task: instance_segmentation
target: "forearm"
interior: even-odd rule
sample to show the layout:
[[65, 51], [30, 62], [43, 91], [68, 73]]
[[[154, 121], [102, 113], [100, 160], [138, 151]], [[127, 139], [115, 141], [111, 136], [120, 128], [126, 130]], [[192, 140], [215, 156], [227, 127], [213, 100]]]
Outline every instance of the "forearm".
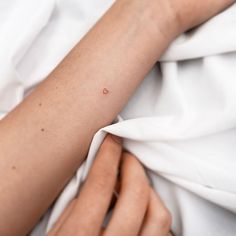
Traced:
[[142, 80], [168, 45], [175, 35], [171, 27], [167, 26], [167, 31], [163, 34], [163, 30], [167, 21], [161, 10], [155, 9], [155, 13], [160, 17], [159, 22], [154, 21], [151, 7], [141, 1], [117, 1], [107, 13], [70, 53], [42, 84], [0, 123], [0, 169], [1, 173], [0, 184], [0, 235], [24, 235], [46, 210], [76, 170], [86, 155], [91, 140], [96, 131], [112, 121], [128, 100]]

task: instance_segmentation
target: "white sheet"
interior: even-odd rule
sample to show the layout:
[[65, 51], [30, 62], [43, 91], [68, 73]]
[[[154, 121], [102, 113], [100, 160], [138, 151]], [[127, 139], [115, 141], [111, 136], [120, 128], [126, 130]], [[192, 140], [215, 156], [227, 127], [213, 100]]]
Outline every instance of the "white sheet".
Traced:
[[[155, 188], [160, 194], [171, 211], [173, 216], [173, 229], [176, 235], [191, 236], [207, 235], [222, 236], [234, 236], [236, 232], [236, 129], [236, 4], [195, 30], [178, 38], [170, 47], [161, 60], [149, 74], [121, 114], [118, 123], [104, 128], [95, 135], [87, 160], [78, 171], [59, 198], [52, 210], [48, 212], [30, 236], [42, 236], [51, 227], [67, 204], [74, 196], [85, 177], [97, 150], [106, 132], [112, 133], [125, 138], [125, 147], [137, 156], [146, 167]], [[31, 89], [44, 79], [76, 43], [113, 2], [112, 0], [42, 0], [37, 2], [29, 0], [14, 0], [10, 1], [0, 1], [0, 63], [0, 116], [2, 117], [18, 104]]]

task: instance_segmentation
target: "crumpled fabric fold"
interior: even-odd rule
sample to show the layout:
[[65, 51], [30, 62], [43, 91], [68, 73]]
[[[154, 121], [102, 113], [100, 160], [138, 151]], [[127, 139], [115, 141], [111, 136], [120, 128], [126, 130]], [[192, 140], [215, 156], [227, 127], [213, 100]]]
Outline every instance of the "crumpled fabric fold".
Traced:
[[[98, 131], [94, 137], [86, 160], [78, 170], [76, 174], [60, 195], [55, 204], [48, 211], [32, 232], [30, 236], [43, 236], [51, 228], [71, 199], [75, 197], [90, 168], [96, 153], [106, 133], [110, 133], [123, 137], [125, 148], [136, 156], [144, 165], [155, 189], [161, 196], [173, 216], [173, 223], [172, 227], [175, 235], [188, 236], [210, 235], [219, 236], [234, 236], [236, 231], [236, 176], [235, 172], [236, 164], [236, 92], [236, 3], [231, 7], [200, 26], [182, 35], [175, 40], [150, 72], [118, 117], [116, 122]], [[0, 3], [1, 18], [0, 25], [0, 44], [1, 52], [0, 59], [1, 63], [0, 72], [1, 77], [0, 86], [0, 117], [4, 117], [12, 109], [40, 82], [50, 73], [70, 50], [85, 34], [111, 5], [114, 1], [110, 0], [101, 1], [95, 0], [43, 0], [37, 3], [27, 0], [13, 0]]]

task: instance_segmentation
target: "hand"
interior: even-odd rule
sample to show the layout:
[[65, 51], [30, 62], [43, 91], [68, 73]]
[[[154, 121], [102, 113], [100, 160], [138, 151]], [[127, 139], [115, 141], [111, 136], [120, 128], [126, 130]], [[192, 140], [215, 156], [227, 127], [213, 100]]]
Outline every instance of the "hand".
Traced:
[[156, 41], [161, 37], [162, 37], [168, 46], [177, 36], [186, 31], [204, 22], [220, 12], [231, 5], [236, 2], [235, 0], [116, 0], [120, 3], [123, 3], [125, 7], [122, 8], [127, 9], [130, 5], [132, 9], [136, 9], [136, 16], [137, 20], [146, 22], [145, 28], [147, 28], [147, 32], [151, 35], [157, 36]]
[[171, 13], [175, 18], [178, 25], [179, 31], [180, 33], [198, 25], [202, 23], [215, 15], [231, 5], [232, 4], [236, 2], [235, 0], [157, 0], [163, 5], [167, 5], [167, 7]]
[[[144, 170], [140, 163], [130, 154], [126, 152], [122, 152], [122, 146], [120, 142], [117, 142], [117, 138], [111, 135], [108, 135], [101, 146], [87, 179], [78, 197], [71, 202], [68, 207], [48, 235], [49, 236], [74, 236], [78, 235], [83, 236], [107, 235], [118, 236], [153, 236], [165, 236], [170, 235], [171, 216], [169, 212], [164, 205], [161, 200], [150, 186]], [[114, 199], [113, 195], [115, 187], [119, 193], [111, 218], [106, 228], [102, 228], [102, 224], [105, 216]], [[120, 180], [117, 180], [120, 160], [122, 161], [121, 167]]]

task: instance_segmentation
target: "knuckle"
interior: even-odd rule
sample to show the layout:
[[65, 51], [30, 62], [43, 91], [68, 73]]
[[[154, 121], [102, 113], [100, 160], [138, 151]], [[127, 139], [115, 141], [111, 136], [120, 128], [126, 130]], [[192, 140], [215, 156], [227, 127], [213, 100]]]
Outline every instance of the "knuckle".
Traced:
[[102, 172], [97, 175], [94, 176], [94, 188], [99, 192], [105, 191], [106, 190], [108, 185], [109, 185], [110, 181], [113, 177], [112, 172], [111, 170], [103, 170]]
[[109, 140], [108, 140], [101, 145], [100, 148], [100, 152], [101, 150], [104, 154], [113, 155], [114, 153], [118, 153], [116, 152], [120, 149], [120, 145], [112, 140], [110, 137]]
[[131, 190], [131, 191], [133, 195], [133, 197], [137, 198], [138, 200], [140, 197], [144, 197], [142, 198], [146, 197], [146, 196], [145, 192], [141, 186], [142, 185], [136, 185], [138, 186], [134, 186], [136, 187]]
[[121, 146], [121, 142], [120, 144], [118, 140], [120, 139], [117, 137], [115, 137], [111, 135], [107, 135], [103, 143], [105, 146]]
[[126, 151], [125, 151], [121, 154], [123, 155], [123, 159], [125, 160], [127, 166], [131, 166], [133, 168], [137, 166], [139, 162], [138, 161], [136, 157], [132, 154]]
[[142, 184], [138, 184], [130, 189], [131, 194], [134, 201], [139, 202], [148, 202], [149, 197], [148, 186], [144, 183], [140, 183]]
[[[138, 166], [132, 164], [136, 164], [137, 163], [130, 162], [126, 162], [126, 163], [123, 167], [123, 173], [121, 181], [122, 181], [121, 189], [124, 193], [125, 192], [131, 196], [133, 200], [134, 201], [138, 203], [143, 202], [143, 201], [148, 202], [149, 198], [150, 188], [146, 177], [142, 169]], [[127, 156], [131, 157], [130, 156], [129, 153]]]
[[160, 212], [156, 215], [156, 219], [159, 223], [161, 227], [165, 229], [169, 229], [171, 227], [172, 219], [171, 213], [170, 213], [168, 209], [164, 209], [164, 210]]
[[107, 185], [106, 181], [104, 180], [106, 179], [103, 179], [99, 178], [94, 184], [94, 188], [99, 192], [100, 192], [104, 191]]

